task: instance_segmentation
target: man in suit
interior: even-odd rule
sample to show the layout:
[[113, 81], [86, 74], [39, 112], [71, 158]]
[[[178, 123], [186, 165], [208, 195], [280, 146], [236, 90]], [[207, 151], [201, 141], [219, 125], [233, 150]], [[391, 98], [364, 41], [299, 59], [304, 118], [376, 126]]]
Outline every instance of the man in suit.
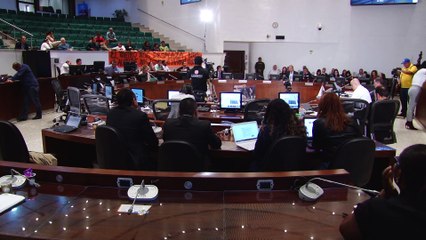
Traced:
[[36, 115], [33, 119], [42, 119], [42, 111], [39, 96], [39, 84], [31, 69], [28, 65], [15, 62], [12, 67], [17, 73], [10, 79], [5, 82], [9, 83], [20, 80], [23, 98], [23, 103], [22, 107], [21, 112], [17, 119], [19, 121], [23, 121], [27, 120], [28, 116], [29, 104], [30, 100], [33, 103], [36, 110]]
[[21, 35], [21, 40], [15, 44], [15, 49], [17, 49], [28, 50], [29, 48], [28, 44], [27, 43], [27, 39], [25, 35], [23, 35], [22, 37]]
[[107, 116], [107, 125], [114, 127], [124, 138], [125, 144], [128, 148], [132, 161], [136, 169], [155, 169], [156, 167], [152, 165], [149, 161], [150, 154], [158, 149], [158, 140], [149, 122], [147, 114], [138, 110], [138, 106], [135, 95], [129, 88], [123, 88], [117, 93], [116, 98], [118, 106], [110, 111]]
[[180, 117], [175, 119], [168, 119], [165, 123], [163, 127], [163, 138], [165, 142], [172, 140], [176, 140], [185, 141], [195, 146], [195, 147], [203, 156], [207, 156], [209, 148], [209, 146], [214, 149], [219, 149], [221, 146], [221, 141], [219, 137], [214, 134], [211, 128], [210, 122], [205, 120], [198, 120], [196, 112], [197, 106], [195, 100], [191, 98], [186, 98], [181, 101], [179, 107], [179, 111]]

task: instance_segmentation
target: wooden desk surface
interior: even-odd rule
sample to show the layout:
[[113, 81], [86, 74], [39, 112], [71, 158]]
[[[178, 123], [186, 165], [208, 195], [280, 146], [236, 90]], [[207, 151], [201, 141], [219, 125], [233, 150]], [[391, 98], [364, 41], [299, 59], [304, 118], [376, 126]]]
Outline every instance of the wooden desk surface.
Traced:
[[[167, 173], [108, 170], [42, 166], [31, 164], [4, 162], [0, 161], [0, 174], [7, 174], [12, 167], [20, 171], [32, 165], [38, 182], [42, 185], [39, 189], [27, 186], [15, 192], [28, 198], [25, 202], [0, 215], [0, 238], [27, 239], [31, 238], [50, 239], [262, 239], [266, 237], [270, 239], [341, 239], [338, 229], [343, 214], [350, 214], [354, 205], [369, 198], [364, 193], [344, 188], [334, 188], [320, 183], [325, 189], [325, 194], [315, 203], [304, 202], [299, 199], [296, 191], [290, 189], [296, 179], [306, 180], [318, 175], [335, 180], [349, 177], [343, 170], [302, 172], [267, 173]], [[118, 189], [113, 181], [104, 181], [104, 176], [114, 179], [118, 176], [133, 176], [136, 183], [143, 177], [149, 179], [148, 175], [159, 177], [156, 184], [160, 189], [158, 199], [144, 204], [151, 205], [148, 215], [121, 214], [116, 211], [121, 204], [131, 204], [125, 189]], [[224, 190], [230, 185], [245, 184], [249, 181], [253, 186], [257, 179], [274, 179], [274, 191]], [[200, 190], [185, 190], [182, 185], [183, 181], [192, 181]], [[180, 183], [179, 189], [172, 190], [166, 184], [172, 185], [176, 182]], [[222, 190], [208, 190], [210, 186], [222, 187]], [[211, 185], [196, 184], [200, 179]], [[63, 182], [57, 183], [57, 176], [63, 176]], [[167, 177], [174, 180], [167, 182]], [[89, 181], [80, 183], [82, 179]]]

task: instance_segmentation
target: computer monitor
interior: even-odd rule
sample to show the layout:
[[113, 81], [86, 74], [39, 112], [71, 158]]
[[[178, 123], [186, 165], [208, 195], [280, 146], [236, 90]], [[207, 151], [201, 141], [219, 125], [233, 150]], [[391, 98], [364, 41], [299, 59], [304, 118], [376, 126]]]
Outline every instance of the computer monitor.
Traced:
[[96, 72], [103, 72], [105, 67], [105, 61], [94, 61], [93, 64], [93, 71]]
[[144, 102], [144, 89], [134, 88], [130, 90], [134, 91], [132, 92], [135, 94], [138, 105], [142, 105]]
[[316, 82], [322, 83], [326, 82], [326, 76], [322, 75], [318, 75], [320, 76], [316, 76]]
[[293, 81], [294, 81], [298, 82], [302, 80], [302, 75], [300, 74], [293, 74]]
[[344, 77], [339, 77], [335, 78], [335, 81], [338, 86], [342, 87], [344, 86], [346, 81]]
[[371, 78], [368, 78], [360, 77], [359, 80], [362, 85], [371, 85], [372, 83], [370, 79]]
[[228, 80], [232, 79], [233, 75], [232, 77], [232, 73], [222, 73], [222, 79], [224, 79]]
[[69, 68], [69, 74], [72, 75], [82, 75], [85, 71], [85, 67], [87, 66], [83, 65], [70, 65]]
[[137, 69], [137, 67], [136, 62], [124, 62], [124, 71], [136, 71]]
[[168, 90], [168, 99], [172, 99], [176, 96], [179, 95], [179, 91], [177, 90]]
[[113, 87], [110, 85], [106, 85], [105, 88], [105, 97], [110, 100], [114, 99], [113, 98]]
[[91, 90], [92, 88], [92, 94], [97, 94], [98, 92], [98, 85], [95, 81], [95, 83], [92, 83]]
[[291, 109], [295, 109], [298, 110], [300, 106], [300, 96], [299, 92], [280, 92], [279, 94], [279, 98], [283, 100], [289, 105]]
[[221, 92], [220, 95], [220, 108], [226, 110], [240, 110], [242, 107], [242, 93], [240, 92]]
[[269, 77], [270, 80], [279, 80], [280, 79], [280, 75], [278, 74], [270, 74]]
[[244, 79], [249, 80], [255, 80], [256, 77], [254, 73], [247, 73], [246, 76], [246, 78]]

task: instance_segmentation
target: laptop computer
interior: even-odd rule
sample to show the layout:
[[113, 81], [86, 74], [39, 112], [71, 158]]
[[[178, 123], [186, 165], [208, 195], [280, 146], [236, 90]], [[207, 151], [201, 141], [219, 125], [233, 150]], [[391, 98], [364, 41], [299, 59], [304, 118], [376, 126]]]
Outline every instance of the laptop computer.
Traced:
[[57, 132], [64, 133], [68, 133], [76, 130], [80, 126], [81, 120], [82, 119], [80, 115], [72, 114], [68, 114], [67, 118], [65, 122], [65, 125], [58, 126], [53, 128], [54, 131]]
[[237, 146], [238, 146], [249, 151], [250, 151], [254, 150], [259, 130], [258, 126], [256, 121], [249, 121], [251, 122], [246, 122], [234, 124], [231, 127], [234, 136], [234, 140]]
[[312, 143], [313, 137], [313, 128], [314, 120], [315, 122], [316, 118], [304, 118], [304, 125], [306, 128], [307, 137], [307, 141], [308, 143]]

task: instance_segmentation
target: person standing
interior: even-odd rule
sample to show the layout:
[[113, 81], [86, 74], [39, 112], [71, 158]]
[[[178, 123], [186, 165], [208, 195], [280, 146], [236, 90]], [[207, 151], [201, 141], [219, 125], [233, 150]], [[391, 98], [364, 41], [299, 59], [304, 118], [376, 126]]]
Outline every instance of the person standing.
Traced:
[[194, 92], [194, 95], [197, 102], [203, 102], [205, 99], [207, 95], [206, 96], [207, 88], [207, 81], [209, 77], [209, 74], [207, 70], [206, 70], [201, 66], [203, 62], [202, 56], [198, 56], [194, 58], [194, 62], [195, 66], [190, 70], [190, 74], [191, 84], [193, 88]]
[[255, 72], [257, 76], [257, 79], [259, 79], [263, 80], [264, 78], [264, 74], [265, 66], [264, 61], [263, 63], [261, 56], [260, 58], [259, 56], [258, 61], [255, 65]]
[[426, 80], [426, 61], [421, 64], [421, 69], [417, 71], [414, 75], [412, 80], [412, 84], [408, 91], [409, 101], [407, 113], [407, 119], [405, 126], [408, 129], [413, 130], [417, 130], [413, 125], [414, 111], [416, 107], [420, 94], [423, 85]]
[[39, 96], [39, 84], [31, 69], [28, 65], [15, 62], [11, 67], [17, 72], [12, 78], [7, 80], [6, 82], [10, 83], [14, 81], [20, 81], [22, 91], [23, 99], [23, 103], [22, 107], [21, 112], [17, 119], [19, 121], [24, 121], [28, 119], [29, 102], [31, 101], [34, 105], [36, 110], [36, 115], [33, 119], [42, 119], [42, 111]]
[[417, 72], [417, 67], [411, 63], [410, 59], [406, 58], [405, 58], [401, 64], [403, 64], [403, 68], [401, 69], [400, 80], [401, 87], [400, 92], [401, 109], [401, 113], [398, 115], [405, 118], [407, 115], [408, 92], [408, 91], [411, 86], [414, 74]]

